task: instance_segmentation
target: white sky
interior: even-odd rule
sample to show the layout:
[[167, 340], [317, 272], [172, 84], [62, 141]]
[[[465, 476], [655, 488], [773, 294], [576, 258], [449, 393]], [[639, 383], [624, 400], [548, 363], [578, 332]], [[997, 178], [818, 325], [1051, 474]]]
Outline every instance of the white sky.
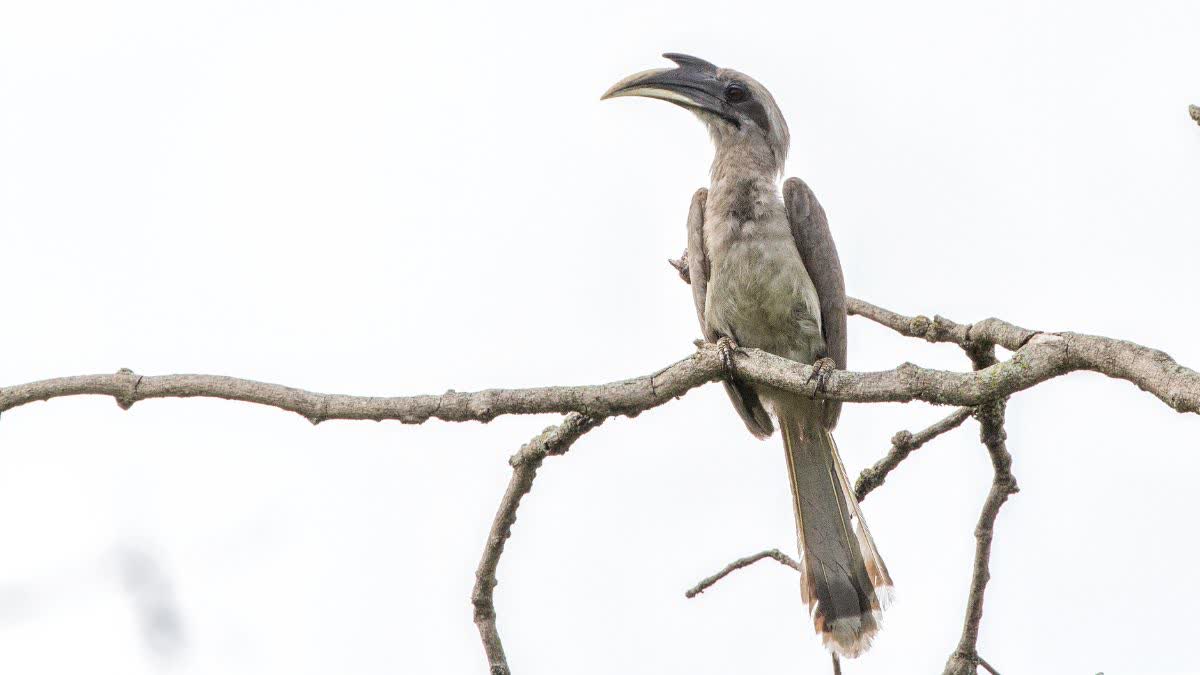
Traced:
[[[633, 71], [664, 65], [659, 53], [680, 50], [750, 73], [772, 89], [793, 129], [791, 174], [806, 178], [828, 210], [852, 294], [900, 311], [974, 320], [994, 315], [1034, 328], [1096, 332], [1150, 344], [1198, 367], [1196, 251], [1200, 243], [1200, 131], [1185, 111], [1200, 100], [1197, 3], [828, 3], [685, 2], [428, 4], [381, 2], [112, 2], [0, 3], [0, 269], [4, 283], [0, 384], [131, 367], [142, 373], [217, 372], [333, 392], [398, 395], [503, 386], [592, 383], [643, 374], [688, 354], [698, 333], [688, 291], [664, 262], [682, 249], [688, 197], [705, 182], [711, 147], [700, 124], [676, 107], [649, 100], [597, 101], [607, 86]], [[26, 406], [0, 417], [0, 673], [486, 673], [468, 598], [484, 537], [509, 472], [506, 458], [554, 417], [500, 419], [490, 424], [310, 423], [277, 410], [211, 400], [151, 400], [122, 413], [109, 398], [79, 398]], [[780, 440], [752, 440], [715, 385], [635, 419], [612, 421], [545, 465], [502, 560], [497, 598], [502, 635], [517, 673], [827, 673], [827, 657], [808, 627], [794, 573], [763, 562], [689, 602], [682, 591], [734, 558], [768, 547], [795, 550]], [[1183, 673], [1195, 670], [1195, 477], [1200, 469], [1200, 418], [1180, 415], [1130, 385], [1080, 373], [1013, 398], [1007, 427], [1021, 490], [999, 516], [981, 653], [1004, 673]], [[872, 652], [844, 669], [848, 675], [939, 672], [961, 629], [976, 518], [991, 472], [972, 422], [918, 452], [864, 505], [897, 585], [898, 599]], [[894, 431], [921, 428], [947, 411], [914, 405], [849, 405], [837, 437], [852, 473], [882, 456]], [[149, 653], [120, 565], [147, 556], [177, 611], [183, 647], [165, 659]], [[852, 318], [850, 362], [858, 371], [911, 361], [937, 367], [967, 367], [955, 347], [925, 345]]]

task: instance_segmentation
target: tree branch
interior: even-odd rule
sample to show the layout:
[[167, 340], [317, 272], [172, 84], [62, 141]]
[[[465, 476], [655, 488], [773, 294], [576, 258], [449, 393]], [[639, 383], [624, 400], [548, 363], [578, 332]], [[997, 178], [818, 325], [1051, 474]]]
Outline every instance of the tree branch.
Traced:
[[[1122, 340], [1071, 333], [1036, 333], [993, 318], [966, 326], [940, 318], [905, 317], [851, 298], [852, 311], [905, 334], [961, 344], [992, 342], [1016, 350], [1010, 359], [971, 373], [934, 370], [906, 363], [885, 372], [833, 371], [820, 392], [811, 367], [754, 349], [740, 349], [734, 356], [738, 377], [752, 384], [763, 384], [812, 397], [851, 402], [903, 402], [921, 400], [937, 404], [975, 406], [1004, 397], [1074, 370], [1089, 370], [1132, 382], [1180, 412], [1200, 412], [1200, 373], [1180, 365], [1163, 352]], [[300, 414], [314, 423], [332, 419], [363, 420], [394, 420], [417, 424], [433, 418], [449, 421], [488, 421], [500, 415], [580, 412], [593, 417], [634, 416], [724, 376], [726, 370], [715, 347], [703, 344], [696, 353], [652, 374], [601, 385], [563, 386], [490, 390], [401, 397], [373, 397], [317, 393], [275, 384], [215, 375], [141, 376], [125, 369], [115, 374], [66, 377], [0, 388], [0, 412], [36, 401], [66, 396], [95, 394], [113, 396], [124, 409], [144, 399], [200, 396], [259, 403]]]
[[[987, 449], [992, 462], [994, 472], [992, 484], [983, 506], [975, 532], [976, 548], [963, 632], [959, 643], [948, 659], [942, 675], [974, 675], [981, 662], [977, 649], [979, 627], [982, 619], [985, 590], [990, 577], [989, 562], [995, 522], [1000, 509], [1009, 496], [1019, 491], [1016, 480], [1011, 471], [1012, 457], [1006, 446], [1007, 435], [1004, 427], [1006, 400], [1001, 398], [978, 408], [975, 415], [980, 423], [980, 439]], [[966, 350], [977, 370], [989, 367], [995, 363], [994, 347], [974, 348]]]
[[433, 418], [449, 421], [489, 421], [499, 415], [578, 412], [595, 416], [632, 415], [662, 404], [718, 377], [721, 367], [714, 348], [713, 353], [698, 353], [651, 375], [607, 384], [570, 387], [555, 386], [524, 389], [494, 389], [462, 394], [451, 389], [444, 394], [395, 397], [357, 396], [319, 393], [286, 386], [226, 376], [185, 374], [141, 377], [126, 369], [112, 375], [88, 375], [59, 378], [0, 388], [0, 412], [39, 400], [78, 395], [109, 395], [124, 409], [141, 400], [160, 398], [208, 397], [262, 404], [298, 414], [315, 424], [328, 420], [395, 420], [416, 425]]
[[960, 324], [938, 315], [931, 319], [922, 315], [910, 317], [899, 314], [856, 298], [848, 298], [848, 313], [874, 321], [906, 336], [924, 339], [929, 342], [945, 342], [965, 346], [973, 342], [981, 344], [997, 344], [1015, 352], [1040, 333], [1020, 327], [992, 317], [973, 324]]
[[[823, 381], [813, 378], [813, 368], [754, 349], [740, 349], [733, 355], [738, 378], [750, 384], [770, 386], [806, 396], [849, 402], [904, 402], [915, 400], [973, 408], [996, 472], [976, 529], [977, 549], [963, 635], [944, 672], [957, 675], [982, 664], [976, 649], [995, 518], [1006, 498], [1017, 490], [1004, 440], [1004, 404], [1008, 396], [1074, 370], [1088, 370], [1131, 382], [1181, 412], [1200, 412], [1200, 374], [1175, 362], [1164, 352], [1125, 341], [1090, 335], [1032, 331], [995, 318], [962, 325], [941, 317], [908, 317], [850, 297], [848, 310], [911, 337], [960, 345], [972, 356], [976, 370], [965, 373], [929, 369], [906, 363], [885, 372], [835, 371]], [[329, 419], [390, 420], [418, 424], [433, 418], [449, 421], [487, 421], [505, 414], [570, 413], [562, 424], [536, 437], [513, 458], [513, 475], [498, 510], [480, 565], [472, 598], [476, 620], [494, 675], [509, 673], [495, 623], [493, 596], [496, 568], [521, 498], [529, 491], [542, 458], [564, 452], [578, 437], [612, 415], [634, 416], [726, 375], [726, 367], [715, 346], [702, 343], [694, 354], [649, 375], [600, 385], [559, 386], [396, 397], [353, 396], [322, 393], [225, 376], [203, 375], [141, 376], [125, 368], [115, 374], [66, 377], [0, 388], [0, 413], [36, 401], [75, 395], [108, 395], [125, 410], [141, 399], [202, 396], [257, 403], [297, 413], [316, 424]], [[886, 458], [861, 474], [855, 491], [861, 501], [915, 448], [964, 421], [968, 411], [960, 410], [918, 434], [898, 433]], [[698, 593], [733, 571], [768, 556], [787, 564], [782, 553], [773, 551], [737, 561], [693, 590]], [[1007, 361], [996, 361], [993, 344], [1014, 352]], [[675, 266], [687, 280], [685, 259]]]
[[[1071, 371], [1086, 370], [1127, 381], [1152, 394], [1178, 412], [1200, 412], [1200, 374], [1176, 362], [1165, 352], [1128, 341], [1099, 336], [1067, 332], [1049, 333], [1029, 330], [992, 317], [972, 324], [959, 324], [940, 316], [930, 319], [924, 316], [906, 317], [855, 298], [848, 298], [848, 310], [853, 315], [862, 316], [910, 337], [919, 337], [931, 342], [950, 342], [966, 348], [998, 345], [1014, 352], [1010, 361], [996, 363], [976, 373], [987, 379], [993, 376], [1008, 363], [1018, 363], [1018, 356], [1033, 345], [1052, 345], [1061, 353], [1050, 357], [1040, 354], [1027, 364], [1040, 371], [1037, 375], [1043, 381]], [[1017, 393], [1017, 388], [1003, 394]], [[967, 401], [957, 405], [974, 405]], [[1008, 383], [999, 389], [1008, 389]], [[925, 397], [915, 397], [936, 402]]]
[[496, 625], [496, 614], [494, 604], [494, 588], [498, 583], [496, 577], [499, 560], [516, 519], [516, 512], [522, 498], [530, 491], [538, 469], [545, 457], [564, 454], [582, 435], [605, 421], [573, 413], [566, 416], [561, 424], [547, 428], [518, 451], [509, 461], [513, 469], [512, 476], [498, 508], [476, 574], [476, 581], [471, 597], [474, 608], [474, 619], [481, 637], [492, 675], [509, 675], [510, 671]]

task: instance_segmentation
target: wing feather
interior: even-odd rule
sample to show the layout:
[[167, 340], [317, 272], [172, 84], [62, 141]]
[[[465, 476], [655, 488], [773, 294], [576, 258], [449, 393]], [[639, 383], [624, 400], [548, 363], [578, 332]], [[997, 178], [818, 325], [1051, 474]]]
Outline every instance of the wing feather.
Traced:
[[707, 326], [705, 319], [705, 310], [707, 283], [710, 272], [710, 266], [705, 247], [703, 229], [704, 213], [708, 192], [704, 187], [695, 192], [691, 201], [687, 223], [687, 245], [688, 269], [691, 289], [700, 326], [705, 339], [710, 342], [714, 342], [719, 338]]
[[[798, 178], [788, 178], [783, 187], [784, 201], [794, 240], [806, 268], [816, 288], [820, 303], [823, 335], [825, 342], [825, 355], [834, 361], [838, 369], [846, 369], [847, 347], [846, 327], [847, 319], [845, 285], [840, 261], [824, 210], [807, 184]], [[825, 427], [831, 429], [835, 426], [840, 415], [841, 402], [826, 402]]]

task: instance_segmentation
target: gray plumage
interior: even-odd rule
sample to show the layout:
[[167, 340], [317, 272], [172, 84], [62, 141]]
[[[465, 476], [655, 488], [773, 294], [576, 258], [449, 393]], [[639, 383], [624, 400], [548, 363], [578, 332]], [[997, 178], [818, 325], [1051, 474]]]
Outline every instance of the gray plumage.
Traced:
[[[635, 95], [664, 99], [690, 109], [706, 124], [716, 146], [709, 189], [694, 194], [688, 218], [688, 254], [692, 291], [703, 334], [711, 342], [727, 337], [742, 347], [753, 347], [808, 364], [827, 357], [840, 369], [846, 368], [846, 305], [842, 271], [824, 211], [807, 185], [794, 177], [778, 188], [790, 140], [786, 123], [770, 93], [752, 78], [693, 57], [668, 54], [680, 67], [641, 72], [616, 84], [604, 97]], [[840, 403], [810, 399], [777, 389], [733, 381], [724, 386], [750, 432], [761, 439], [773, 433], [772, 412], [781, 428], [793, 498], [802, 566], [802, 595], [828, 648], [851, 658], [865, 651], [878, 628], [879, 615], [890, 596], [892, 582], [863, 521], [831, 434], [840, 414]]]

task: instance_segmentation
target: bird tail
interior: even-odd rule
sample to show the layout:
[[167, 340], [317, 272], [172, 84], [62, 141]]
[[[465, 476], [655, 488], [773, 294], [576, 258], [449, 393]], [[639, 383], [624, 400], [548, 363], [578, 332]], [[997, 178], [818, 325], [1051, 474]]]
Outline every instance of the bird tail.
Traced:
[[866, 525], [843, 467], [832, 435], [821, 422], [819, 401], [794, 401], [778, 414], [784, 442], [794, 505], [801, 562], [802, 597], [808, 607], [816, 629], [828, 649], [844, 657], [853, 658], [866, 651], [878, 629], [882, 611], [891, 600], [893, 584]]

